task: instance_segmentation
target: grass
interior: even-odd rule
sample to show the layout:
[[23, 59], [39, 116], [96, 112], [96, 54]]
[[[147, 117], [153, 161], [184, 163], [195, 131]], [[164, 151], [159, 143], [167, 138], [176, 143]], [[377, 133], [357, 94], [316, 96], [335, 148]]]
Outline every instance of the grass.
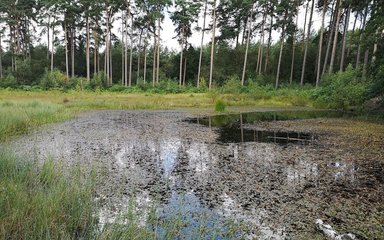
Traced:
[[92, 199], [92, 184], [88, 181], [83, 181], [79, 172], [74, 172], [70, 176], [65, 176], [61, 170], [51, 161], [47, 161], [39, 167], [35, 161], [23, 161], [2, 150], [0, 156], [0, 239], [70, 239], [84, 237], [89, 238], [93, 233], [92, 229], [95, 225], [95, 220], [93, 216]]
[[67, 111], [64, 106], [58, 104], [46, 102], [32, 100], [22, 101], [0, 101], [0, 141], [7, 140], [9, 137], [25, 133], [33, 127], [38, 126], [44, 124], [55, 122], [67, 119], [73, 116], [70, 111]]

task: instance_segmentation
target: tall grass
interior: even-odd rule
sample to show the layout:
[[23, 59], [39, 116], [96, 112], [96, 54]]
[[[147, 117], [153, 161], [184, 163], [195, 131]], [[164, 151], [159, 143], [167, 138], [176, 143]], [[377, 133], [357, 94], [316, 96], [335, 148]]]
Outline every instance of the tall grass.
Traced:
[[22, 102], [18, 101], [0, 101], [0, 141], [4, 140], [11, 136], [25, 133], [32, 127], [41, 125], [69, 118], [71, 115], [62, 105], [39, 101], [26, 101]]
[[93, 214], [92, 191], [92, 181], [86, 181], [81, 177], [80, 170], [67, 176], [51, 161], [46, 162], [41, 166], [37, 166], [36, 161], [27, 161], [21, 160], [2, 150], [0, 156], [0, 239], [60, 239], [91, 238], [94, 233], [95, 221]]

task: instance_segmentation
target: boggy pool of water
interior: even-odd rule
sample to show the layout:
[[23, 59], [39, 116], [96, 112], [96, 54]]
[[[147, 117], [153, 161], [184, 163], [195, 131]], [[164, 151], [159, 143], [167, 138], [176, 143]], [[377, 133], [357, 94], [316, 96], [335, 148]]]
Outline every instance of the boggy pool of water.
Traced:
[[[124, 215], [132, 205], [140, 218], [140, 223], [154, 229], [160, 237], [166, 234], [167, 228], [160, 224], [154, 226], [146, 221], [154, 205], [158, 223], [169, 223], [175, 220], [184, 222], [178, 231], [184, 239], [207, 238], [225, 239], [230, 236], [237, 238], [282, 239], [313, 231], [315, 219], [324, 217], [324, 210], [328, 205], [333, 185], [355, 188], [361, 184], [360, 177], [361, 168], [356, 160], [346, 151], [326, 147], [321, 143], [325, 140], [310, 132], [305, 133], [261, 130], [255, 130], [259, 121], [269, 121], [323, 117], [341, 117], [339, 113], [316, 112], [257, 113], [201, 118], [195, 118], [191, 112], [159, 111], [97, 111], [82, 115], [76, 119], [55, 125], [45, 130], [36, 132], [18, 140], [12, 146], [20, 154], [36, 153], [41, 160], [50, 157], [69, 165], [79, 164], [90, 169], [99, 169], [99, 182], [96, 198], [101, 207], [99, 214], [102, 224], [115, 221], [118, 217]], [[233, 225], [240, 226], [237, 231], [233, 230]]]

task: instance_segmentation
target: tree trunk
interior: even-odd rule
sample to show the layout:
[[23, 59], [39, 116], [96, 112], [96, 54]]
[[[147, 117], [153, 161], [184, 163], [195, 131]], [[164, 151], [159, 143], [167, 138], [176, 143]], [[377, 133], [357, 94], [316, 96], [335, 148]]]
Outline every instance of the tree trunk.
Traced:
[[133, 60], [132, 62], [133, 58], [133, 14], [130, 13], [131, 23], [130, 40], [130, 52], [129, 69], [129, 82], [128, 84], [130, 88], [132, 84], [132, 72]]
[[155, 86], [156, 76], [156, 59], [157, 53], [156, 55], [157, 51], [157, 43], [156, 28], [154, 31], [154, 37], [153, 54], [153, 68], [152, 66], [153, 74], [152, 73], [153, 80], [152, 78], [153, 82], [153, 86]]
[[313, 14], [315, 2], [316, 1], [312, 0], [311, 8], [310, 17], [308, 25], [308, 30], [305, 45], [303, 61], [301, 76], [301, 78], [300, 82], [301, 86], [304, 84], [304, 80], [306, 67], [307, 54], [308, 50], [309, 40], [311, 31], [312, 21]]
[[181, 48], [180, 52], [180, 56], [179, 71], [179, 86], [183, 85], [182, 84], [183, 70], [183, 59], [184, 43], [184, 35], [183, 37], [184, 32], [184, 28], [182, 26], [181, 35], [180, 48]]
[[51, 72], [53, 72], [54, 66], [54, 49], [55, 51], [54, 46], [55, 48], [54, 43], [55, 32], [54, 25], [52, 25], [52, 39], [51, 46], [52, 44], [51, 57], [50, 61], [51, 63]]
[[261, 34], [260, 48], [259, 61], [259, 67], [258, 74], [261, 75], [262, 71], [263, 60], [263, 56], [264, 50], [263, 51], [264, 42], [265, 32], [264, 34], [265, 26], [266, 19], [266, 15], [264, 12], [262, 27], [261, 32], [262, 36]]
[[273, 18], [273, 13], [271, 13], [270, 18], [270, 23], [269, 34], [267, 48], [266, 56], [266, 60], [264, 68], [264, 72], [267, 72], [267, 69], [269, 64], [270, 50], [272, 39], [272, 34]]
[[[290, 85], [292, 85], [293, 81], [294, 68], [295, 58], [295, 36], [293, 36], [292, 45], [292, 53], [291, 66], [290, 81]], [[297, 14], [296, 19], [296, 26], [298, 26], [298, 22], [299, 14]]]
[[74, 25], [71, 29], [71, 77], [74, 78], [75, 74], [75, 53], [74, 55], [75, 51], [75, 28]]
[[93, 29], [92, 31], [95, 42], [94, 50], [93, 54], [94, 52], [94, 74], [97, 74], [98, 70], [97, 68], [98, 64], [98, 49], [97, 51], [98, 45], [98, 39], [97, 32]]
[[126, 39], [125, 36], [125, 21], [124, 11], [122, 11], [121, 16], [121, 52], [121, 72], [121, 83], [123, 86], [127, 86], [125, 84], [125, 44]]
[[214, 63], [215, 44], [215, 40], [216, 22], [216, 0], [214, 0], [213, 5], [213, 14], [212, 18], [213, 22], [212, 27], [212, 32], [211, 49], [210, 66], [209, 87], [209, 90], [213, 89], [212, 88], [213, 71]]
[[205, 28], [206, 20], [207, 10], [207, 6], [208, 0], [205, 0], [204, 14], [203, 21], [202, 34], [200, 48], [199, 64], [198, 69], [197, 86], [198, 89], [200, 84], [201, 68], [202, 62], [203, 46], [204, 38]]
[[161, 21], [160, 17], [158, 20], [158, 34], [157, 51], [157, 65], [156, 70], [157, 68], [156, 79], [156, 83], [159, 83], [160, 64], [160, 43], [161, 39], [160, 35], [161, 25], [160, 27]]
[[[284, 46], [285, 30], [285, 23], [282, 27], [281, 39], [280, 48], [279, 58], [278, 62], [276, 78], [275, 87], [275, 89], [277, 89], [279, 85], [279, 80], [281, 64], [283, 48]], [[285, 13], [284, 19], [284, 23], [286, 20], [287, 13]]]
[[128, 11], [127, 11], [124, 17], [125, 28], [124, 35], [125, 40], [124, 45], [124, 84], [127, 88], [128, 84]]
[[183, 86], [187, 85], [186, 84], [186, 71], [187, 67], [186, 69], [187, 63], [187, 57], [185, 57], [184, 65], [184, 69], [183, 82]]
[[68, 80], [69, 78], [69, 64], [68, 47], [68, 32], [67, 25], [65, 22], [64, 28], [65, 28], [64, 32], [65, 38], [65, 50], [66, 66], [66, 76]]
[[304, 49], [305, 44], [306, 28], [307, 24], [307, 20], [309, 5], [309, 0], [307, 2], [307, 3], [305, 11], [305, 15], [304, 24], [303, 33], [302, 46], [303, 51]]
[[325, 0], [323, 8], [322, 18], [320, 34], [320, 37], [318, 51], [318, 55], [316, 77], [316, 86], [318, 87], [320, 83], [321, 62], [322, 56], [323, 37], [324, 33], [324, 27], [325, 17], [327, 10], [327, 0]]
[[351, 8], [351, 4], [348, 6], [347, 13], [344, 25], [343, 35], [342, 48], [341, 53], [340, 68], [341, 73], [344, 69], [345, 53], [347, 35], [349, 24]]
[[330, 32], [328, 34], [327, 44], [326, 53], [325, 57], [322, 71], [322, 75], [324, 75], [327, 69], [328, 60], [329, 56], [329, 54], [331, 47], [331, 42], [332, 42], [335, 25], [336, 20], [335, 17], [337, 9], [337, 7], [334, 8], [334, 3], [332, 7], [331, 24], [332, 24], [330, 28]]
[[147, 66], [147, 41], [145, 38], [144, 49], [144, 63], [143, 76], [143, 80], [144, 84], [146, 84], [146, 80]]
[[87, 81], [90, 82], [90, 30], [89, 21], [89, 17], [87, 17], [86, 20], [86, 39], [87, 37], [86, 44], [86, 59], [87, 77]]
[[50, 20], [51, 16], [49, 14], [48, 18], [47, 29], [47, 61], [49, 61], [50, 51]]
[[366, 6], [368, 7], [366, 7], [363, 19], [362, 26], [360, 29], [360, 34], [359, 38], [357, 54], [356, 61], [356, 68], [357, 70], [360, 66], [360, 62], [361, 48], [361, 44], [363, 40], [363, 35], [365, 30], [366, 20], [367, 18], [369, 5]]
[[248, 54], [249, 46], [250, 39], [252, 26], [252, 21], [253, 9], [252, 7], [251, 13], [248, 19], [248, 29], [246, 43], [246, 49], [244, 59], [243, 71], [242, 74], [241, 85], [244, 86], [245, 78], [245, 76], [247, 65]]
[[338, 36], [339, 30], [339, 25], [341, 13], [341, 0], [338, 0], [337, 10], [338, 8], [336, 19], [335, 33], [334, 36], [333, 46], [330, 63], [329, 72], [332, 73], [333, 71], [333, 67], [336, 53], [337, 45]]
[[141, 46], [143, 31], [141, 28], [140, 34], [138, 46], [138, 57], [137, 72], [136, 84], [140, 83], [139, 82], [140, 76], [141, 60]]

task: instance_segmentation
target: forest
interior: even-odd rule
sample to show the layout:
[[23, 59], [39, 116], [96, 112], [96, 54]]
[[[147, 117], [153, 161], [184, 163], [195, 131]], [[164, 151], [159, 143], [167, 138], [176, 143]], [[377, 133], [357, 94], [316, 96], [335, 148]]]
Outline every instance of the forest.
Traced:
[[[293, 86], [311, 86], [316, 88], [310, 94], [312, 99], [330, 103], [338, 100], [332, 99], [339, 94], [351, 94], [334, 107], [343, 107], [347, 105], [361, 105], [364, 101], [383, 94], [384, 87], [384, 60], [383, 37], [384, 33], [383, 4], [382, 0], [368, 1], [341, 0], [305, 1], [196, 1], [182, 0], [92, 1], [88, 0], [70, 1], [33, 0], [11, 1], [3, 0], [1, 4], [0, 86], [4, 88], [77, 89], [109, 89], [123, 91], [130, 87], [134, 90], [143, 91], [165, 85], [173, 91], [182, 91], [187, 86], [199, 91], [226, 86], [241, 92], [249, 92], [253, 85], [269, 89]], [[170, 17], [174, 25], [174, 36], [179, 42], [178, 50], [169, 49], [162, 39], [161, 33], [164, 16]], [[189, 43], [193, 31], [201, 40], [201, 45], [196, 47]], [[321, 22], [320, 29], [314, 29], [314, 16], [318, 16]], [[298, 21], [300, 9], [305, 14], [304, 22]], [[203, 23], [197, 24], [202, 17]]]

